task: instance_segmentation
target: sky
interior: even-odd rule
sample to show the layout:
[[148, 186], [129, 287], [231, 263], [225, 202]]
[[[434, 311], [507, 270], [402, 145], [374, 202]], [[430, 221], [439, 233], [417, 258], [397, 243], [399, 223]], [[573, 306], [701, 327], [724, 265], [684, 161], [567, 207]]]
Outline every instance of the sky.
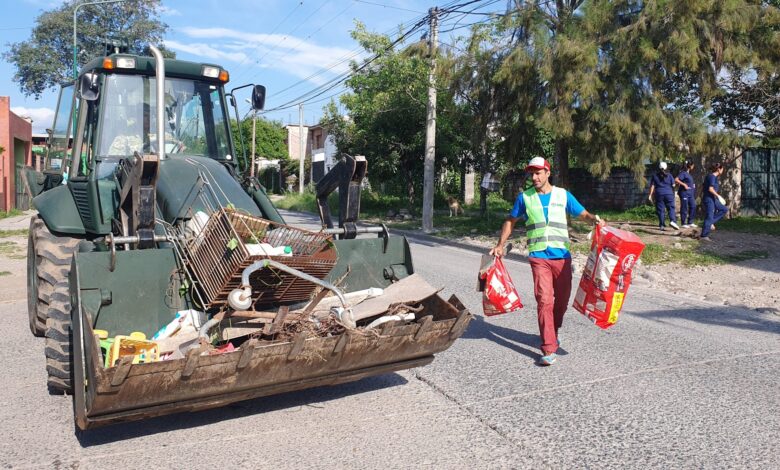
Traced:
[[[262, 84], [267, 87], [266, 109], [270, 110], [292, 102], [292, 107], [263, 113], [268, 119], [297, 124], [299, 115], [297, 103], [307, 93], [323, 93], [304, 104], [304, 124], [318, 123], [325, 104], [344, 90], [343, 86], [325, 90], [330, 81], [349, 71], [349, 60], [360, 60], [364, 55], [350, 35], [356, 20], [363, 22], [369, 31], [396, 35], [401, 25], [407, 27], [426, 14], [430, 7], [469, 2], [467, 0], [162, 0], [161, 20], [170, 26], [164, 40], [166, 47], [176, 52], [178, 59], [220, 64], [231, 73], [227, 89], [250, 83]], [[57, 90], [46, 91], [38, 100], [23, 95], [13, 77], [15, 70], [13, 66], [0, 58], [0, 96], [10, 96], [12, 110], [17, 114], [33, 118], [33, 133], [43, 133], [45, 128], [51, 127], [57, 98]], [[60, 6], [64, 0], [2, 0], [2, 4], [13, 2], [15, 8], [4, 8], [3, 18], [0, 22], [0, 48], [6, 52], [9, 44], [29, 39], [37, 16], [42, 12]], [[463, 13], [453, 13], [441, 20], [442, 42], [453, 42], [456, 36], [467, 34], [469, 24], [484, 20], [488, 12], [502, 13], [509, 0], [481, 0], [463, 8]], [[242, 103], [242, 116], [250, 106], [242, 101], [250, 96], [247, 88], [243, 97], [238, 91], [237, 96]], [[427, 27], [410, 36], [410, 40], [418, 40]]]

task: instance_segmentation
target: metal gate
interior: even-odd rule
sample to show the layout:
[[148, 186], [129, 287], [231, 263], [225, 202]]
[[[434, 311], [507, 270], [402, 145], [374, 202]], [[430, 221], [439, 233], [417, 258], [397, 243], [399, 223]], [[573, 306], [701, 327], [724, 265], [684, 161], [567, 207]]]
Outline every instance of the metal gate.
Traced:
[[742, 171], [742, 186], [741, 215], [780, 216], [780, 149], [748, 149], [743, 152]]

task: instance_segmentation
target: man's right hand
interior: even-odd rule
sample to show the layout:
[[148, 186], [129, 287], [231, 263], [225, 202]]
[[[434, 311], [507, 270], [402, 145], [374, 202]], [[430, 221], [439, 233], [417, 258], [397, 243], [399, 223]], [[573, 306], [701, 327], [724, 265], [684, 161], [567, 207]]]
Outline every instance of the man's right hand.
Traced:
[[652, 195], [649, 195], [648, 197], [648, 201], [651, 203], [653, 203], [653, 199]]
[[496, 257], [501, 257], [504, 255], [504, 251], [503, 244], [501, 244], [496, 246], [490, 250], [489, 254]]

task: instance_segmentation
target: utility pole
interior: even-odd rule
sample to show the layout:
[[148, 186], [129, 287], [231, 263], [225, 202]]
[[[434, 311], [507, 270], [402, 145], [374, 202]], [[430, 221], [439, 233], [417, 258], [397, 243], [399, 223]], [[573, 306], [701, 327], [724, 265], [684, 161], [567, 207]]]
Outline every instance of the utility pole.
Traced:
[[424, 165], [423, 208], [422, 223], [422, 230], [427, 233], [433, 232], [433, 211], [434, 189], [436, 129], [436, 108], [437, 92], [435, 84], [436, 72], [436, 53], [438, 44], [438, 8], [429, 8], [430, 26], [429, 53], [431, 62], [429, 73], [429, 79], [425, 152]]
[[303, 132], [303, 122], [304, 104], [300, 102], [299, 107], [299, 193], [302, 194], [304, 190], [304, 170], [305, 150], [305, 146]]

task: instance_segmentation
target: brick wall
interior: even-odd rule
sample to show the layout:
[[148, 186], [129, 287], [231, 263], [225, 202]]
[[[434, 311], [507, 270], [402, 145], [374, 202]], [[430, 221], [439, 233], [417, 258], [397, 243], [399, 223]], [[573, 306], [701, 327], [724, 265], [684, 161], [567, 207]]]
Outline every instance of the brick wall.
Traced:
[[[586, 208], [599, 209], [624, 210], [641, 205], [646, 201], [649, 190], [648, 186], [641, 187], [630, 170], [623, 168], [613, 168], [608, 178], [602, 181], [583, 169], [571, 168], [569, 174], [569, 189]], [[653, 170], [647, 170], [646, 175], [646, 182], [652, 177]]]

